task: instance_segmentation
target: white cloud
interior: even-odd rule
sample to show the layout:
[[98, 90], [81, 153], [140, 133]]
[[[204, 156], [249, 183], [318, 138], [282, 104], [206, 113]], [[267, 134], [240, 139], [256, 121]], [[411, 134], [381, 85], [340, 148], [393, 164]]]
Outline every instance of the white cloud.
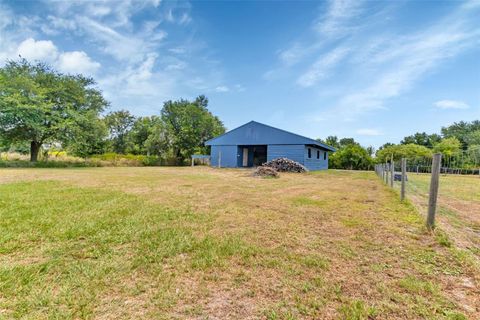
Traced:
[[97, 62], [92, 60], [85, 52], [81, 51], [74, 51], [70, 52], [65, 52], [60, 55], [57, 63], [59, 70], [65, 73], [77, 74], [92, 75], [99, 69], [101, 65]]
[[192, 19], [189, 14], [184, 12], [181, 16], [178, 22], [181, 25], [185, 25], [189, 24], [192, 20]]
[[366, 128], [361, 128], [363, 129], [359, 129], [355, 132], [359, 135], [366, 136], [379, 136], [383, 134], [378, 130], [376, 129]]
[[99, 17], [105, 16], [111, 13], [111, 8], [107, 6], [97, 5], [92, 7], [91, 7], [90, 11], [92, 15], [97, 16], [101, 16]]
[[215, 89], [216, 92], [220, 92], [221, 93], [225, 92], [229, 92], [230, 90], [227, 86], [221, 85], [223, 86], [217, 86]]
[[94, 61], [83, 51], [69, 51], [63, 52], [59, 51], [56, 45], [50, 40], [36, 40], [33, 38], [29, 38], [22, 41], [18, 45], [13, 44], [13, 50], [3, 52], [0, 56], [0, 63], [2, 63], [7, 59], [15, 59], [19, 56], [33, 62], [38, 61], [45, 62], [55, 67], [60, 71], [66, 73], [92, 75], [101, 67], [100, 63]]
[[[9, 5], [5, 5], [0, 1], [0, 66], [8, 59], [17, 59], [17, 48], [26, 58], [46, 61], [61, 72], [94, 75], [106, 97], [111, 101], [114, 108], [125, 107], [144, 111], [150, 109], [149, 113], [160, 108], [163, 101], [177, 97], [193, 97], [202, 92], [212, 92], [217, 85], [220, 90], [241, 91], [244, 87], [228, 86], [224, 85], [224, 77], [221, 64], [213, 59], [208, 45], [196, 37], [192, 18], [190, 13], [191, 5], [187, 3], [162, 3], [158, 0], [139, 0], [63, 1], [48, 1], [48, 5], [42, 7], [39, 13], [25, 11], [14, 14]], [[170, 28], [175, 35], [168, 43], [164, 41], [167, 36], [166, 28]], [[64, 44], [78, 46], [68, 51], [62, 51]], [[171, 24], [167, 24], [166, 17], [173, 19]], [[181, 32], [175, 32], [177, 28], [182, 28]]]
[[309, 87], [313, 85], [320, 80], [328, 77], [331, 70], [348, 54], [349, 50], [350, 49], [342, 47], [338, 47], [330, 52], [322, 56], [312, 65], [308, 71], [301, 76], [297, 81], [298, 84], [305, 87]]
[[46, 40], [41, 40], [37, 41], [32, 38], [28, 38], [19, 44], [16, 53], [17, 57], [19, 54], [21, 57], [31, 61], [42, 61], [51, 63], [56, 60], [58, 53], [57, 47], [53, 43], [52, 41]]
[[187, 52], [186, 48], [180, 47], [175, 47], [177, 48], [172, 48], [168, 49], [169, 52], [180, 55], [185, 54]]
[[316, 24], [315, 28], [318, 32], [327, 37], [341, 37], [352, 31], [355, 27], [352, 19], [359, 15], [362, 11], [362, 6], [363, 4], [361, 0], [330, 0], [329, 3], [328, 9], [324, 15], [319, 20]]
[[381, 51], [366, 64], [374, 68], [372, 78], [376, 79], [363, 89], [347, 93], [340, 101], [340, 105], [349, 111], [360, 112], [376, 109], [384, 108], [385, 100], [398, 96], [411, 88], [416, 81], [426, 74], [433, 71], [444, 61], [458, 54], [474, 44], [471, 37], [478, 37], [478, 33], [465, 30], [456, 26], [450, 28], [441, 26], [410, 37], [397, 39], [397, 43]]
[[187, 67], [187, 63], [186, 63], [183, 61], [179, 61], [175, 62], [166, 66], [165, 69], [166, 70], [183, 70]]
[[[389, 101], [411, 90], [419, 80], [426, 76], [434, 73], [441, 68], [451, 59], [479, 45], [480, 41], [480, 33], [476, 17], [479, 7], [469, 7], [468, 11], [461, 6], [432, 24], [427, 28], [400, 35], [384, 35], [356, 34], [341, 42], [338, 47], [347, 47], [351, 49], [348, 58], [344, 58], [341, 62], [350, 63], [356, 67], [343, 72], [343, 78], [344, 84], [332, 87], [327, 84], [321, 88], [322, 92], [337, 88], [337, 92], [329, 96], [331, 107], [312, 113], [310, 117], [317, 117], [331, 119], [340, 115], [342, 120], [357, 121], [359, 116], [374, 110], [388, 109]], [[437, 108], [465, 108], [465, 104], [441, 103]], [[303, 85], [311, 85], [315, 76], [303, 76]], [[321, 70], [310, 74], [320, 76], [331, 74], [336, 69], [329, 69], [330, 73]], [[312, 85], [315, 90], [319, 87]]]
[[0, 4], [0, 31], [9, 25], [13, 23], [13, 12], [8, 8]]
[[[354, 30], [359, 29], [359, 23], [353, 20], [363, 12], [363, 0], [331, 0], [327, 2], [327, 7], [325, 11], [314, 23], [313, 29], [315, 31], [313, 39], [308, 39], [304, 36], [297, 40], [289, 47], [278, 51], [277, 56], [282, 65], [278, 68], [270, 70], [264, 73], [263, 77], [268, 80], [278, 79], [284, 73], [282, 69], [289, 68], [301, 62], [330, 45], [347, 34], [352, 35]], [[312, 72], [303, 76], [298, 83], [302, 86], [304, 82], [309, 87], [311, 82], [316, 82], [316, 80], [310, 81], [309, 77], [316, 78], [314, 70]], [[311, 69], [323, 69], [319, 58], [317, 67]]]
[[304, 57], [312, 51], [309, 48], [299, 44], [300, 43], [296, 43], [289, 48], [284, 50], [279, 51], [278, 55], [281, 62], [288, 66], [291, 66], [297, 63]]
[[434, 106], [440, 109], [468, 109], [469, 107], [469, 105], [462, 101], [450, 100], [441, 100], [434, 103]]
[[247, 89], [242, 85], [240, 84], [236, 84], [235, 86], [234, 84], [234, 89], [238, 92], [243, 92]]
[[221, 93], [232, 92], [243, 92], [246, 90], [244, 86], [240, 84], [236, 84], [231, 86], [224, 85], [220, 85], [214, 88], [214, 91], [217, 92]]

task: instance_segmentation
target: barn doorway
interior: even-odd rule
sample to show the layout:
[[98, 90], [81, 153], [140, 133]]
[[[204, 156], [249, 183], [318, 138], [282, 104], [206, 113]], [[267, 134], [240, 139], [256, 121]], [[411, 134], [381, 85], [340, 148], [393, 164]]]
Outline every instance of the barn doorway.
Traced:
[[259, 166], [266, 162], [267, 162], [267, 147], [266, 145], [262, 145], [260, 146], [254, 146], [253, 149], [253, 166]]
[[238, 154], [237, 152], [238, 159], [237, 163], [238, 167], [252, 167], [261, 165], [267, 161], [267, 145], [239, 145], [238, 148]]

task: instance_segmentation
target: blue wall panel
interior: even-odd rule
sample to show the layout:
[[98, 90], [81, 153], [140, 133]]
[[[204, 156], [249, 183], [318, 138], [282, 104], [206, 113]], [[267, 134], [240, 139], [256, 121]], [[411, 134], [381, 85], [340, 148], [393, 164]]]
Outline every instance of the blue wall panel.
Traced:
[[300, 163], [304, 165], [304, 159], [305, 145], [267, 145], [267, 161], [270, 161], [274, 159], [284, 157]]
[[238, 154], [238, 146], [232, 146], [212, 145], [211, 150], [211, 166], [218, 166], [219, 157], [221, 158], [220, 163], [221, 167], [237, 167], [239, 155]]
[[[304, 164], [308, 169], [312, 171], [319, 170], [324, 170], [328, 169], [328, 152], [325, 151], [321, 149], [308, 146], [304, 146]], [[311, 151], [311, 156], [309, 159], [308, 154], [308, 149], [312, 150]], [[317, 150], [319, 153], [319, 159], [317, 159]], [[326, 158], [324, 161], [324, 155]]]
[[[328, 152], [322, 149], [303, 145], [267, 145], [267, 161], [270, 161], [274, 159], [284, 157], [300, 163], [304, 165], [311, 171], [328, 169]], [[220, 153], [221, 153], [221, 167], [242, 167], [243, 147], [232, 145], [213, 145], [211, 148], [211, 165], [217, 167]], [[252, 166], [253, 156], [253, 151], [249, 150], [249, 166]], [[308, 157], [308, 149], [311, 148], [311, 158]], [[317, 151], [321, 152], [317, 160]], [[248, 146], [250, 150], [254, 147]], [[324, 159], [324, 155], [326, 152], [326, 159]]]

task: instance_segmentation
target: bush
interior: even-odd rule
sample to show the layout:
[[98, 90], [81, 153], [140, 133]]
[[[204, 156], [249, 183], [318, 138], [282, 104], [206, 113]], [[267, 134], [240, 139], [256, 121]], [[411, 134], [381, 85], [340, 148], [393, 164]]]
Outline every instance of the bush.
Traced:
[[115, 153], [106, 153], [104, 154], [92, 156], [92, 159], [96, 159], [110, 163], [110, 165], [115, 166], [155, 166], [162, 165], [162, 159], [158, 157], [154, 156], [137, 155], [129, 154], [124, 155]]
[[75, 167], [95, 167], [116, 166], [120, 166], [124, 167], [129, 166], [152, 166], [171, 165], [175, 164], [175, 161], [171, 159], [165, 159], [155, 156], [151, 156], [127, 154], [107, 153], [93, 156], [85, 159], [83, 158], [71, 156], [64, 151], [58, 152], [54, 151], [47, 154], [47, 157], [41, 156], [37, 162], [30, 162], [30, 156], [18, 153], [0, 153], [0, 167], [39, 167], [52, 168]]

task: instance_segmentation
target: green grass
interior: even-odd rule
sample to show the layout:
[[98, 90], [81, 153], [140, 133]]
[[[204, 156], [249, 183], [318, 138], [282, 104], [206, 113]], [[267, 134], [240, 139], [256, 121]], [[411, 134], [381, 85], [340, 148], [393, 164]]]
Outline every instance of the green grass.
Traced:
[[2, 197], [2, 212], [0, 241], [2, 255], [7, 255], [0, 268], [0, 291], [7, 299], [2, 301], [2, 308], [15, 311], [10, 315], [17, 317], [28, 314], [34, 317], [48, 309], [49, 316], [65, 318], [88, 317], [94, 313], [94, 300], [113, 283], [129, 277], [129, 274], [138, 272], [165, 278], [158, 284], [162, 291], [160, 301], [167, 301], [166, 305], [159, 304], [159, 308], [166, 308], [172, 295], [170, 285], [172, 275], [164, 272], [163, 265], [181, 254], [187, 257], [179, 269], [206, 270], [212, 267], [221, 266], [225, 260], [234, 255], [247, 258], [256, 251], [235, 237], [195, 236], [192, 228], [186, 227], [187, 223], [207, 221], [208, 217], [164, 208], [146, 202], [141, 199], [118, 192], [111, 192], [65, 186], [55, 182], [31, 182], [0, 186]]
[[456, 290], [449, 281], [475, 277], [471, 260], [455, 247], [446, 233], [427, 234], [413, 207], [403, 203], [371, 174], [340, 172], [298, 175], [282, 174], [281, 178], [273, 180], [255, 179], [243, 170], [217, 170], [205, 168], [99, 168], [95, 169], [9, 169], [0, 172], [0, 318], [46, 319], [139, 318], [160, 319], [183, 318], [211, 318], [315, 319], [322, 317], [338, 319], [413, 318], [461, 319], [466, 313], [458, 303], [470, 303], [468, 291], [465, 301], [455, 301], [450, 290]]
[[[480, 237], [478, 231], [480, 224], [480, 178], [476, 175], [448, 175], [442, 174], [440, 177], [438, 198], [437, 203], [437, 211], [436, 224], [442, 230], [437, 230], [436, 237], [439, 243], [444, 246], [449, 247], [454, 243], [464, 250], [470, 252], [476, 259], [480, 259], [480, 255], [476, 249], [480, 246]], [[428, 199], [430, 180], [430, 174], [417, 174], [411, 173], [408, 175], [407, 190], [407, 197], [416, 207], [422, 215], [426, 215], [428, 204]], [[396, 183], [396, 188], [399, 188], [400, 183]]]
[[314, 199], [306, 197], [297, 197], [292, 199], [293, 204], [294, 204], [298, 206], [315, 206], [319, 207], [326, 206], [328, 203], [326, 201]]
[[362, 301], [356, 300], [340, 307], [339, 309], [341, 316], [342, 314], [342, 319], [349, 320], [357, 320], [370, 319], [374, 318], [377, 314], [377, 310], [372, 306], [368, 306]]

